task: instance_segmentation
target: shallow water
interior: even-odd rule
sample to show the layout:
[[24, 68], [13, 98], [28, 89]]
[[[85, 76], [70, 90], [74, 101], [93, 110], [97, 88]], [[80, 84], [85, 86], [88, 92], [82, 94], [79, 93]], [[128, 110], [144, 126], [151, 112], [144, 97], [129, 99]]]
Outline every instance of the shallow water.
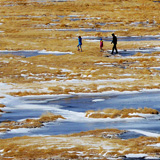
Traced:
[[130, 131], [120, 136], [124, 139], [133, 138], [143, 135], [142, 133], [137, 131], [145, 131], [151, 133], [156, 133], [160, 134], [160, 130], [159, 126], [160, 120], [160, 115], [152, 115], [144, 119], [89, 119], [85, 117], [85, 111], [90, 110], [100, 110], [106, 108], [116, 108], [114, 109], [132, 108], [147, 107], [156, 109], [160, 112], [160, 106], [159, 108], [160, 100], [160, 92], [151, 92], [149, 93], [137, 93], [133, 94], [113, 95], [86, 96], [78, 96], [64, 97], [57, 99], [54, 97], [47, 97], [42, 99], [42, 97], [22, 98], [16, 98], [9, 102], [6, 102], [6, 106], [5, 110], [11, 112], [4, 114], [0, 117], [0, 122], [7, 120], [15, 120], [13, 121], [21, 120], [27, 118], [37, 118], [43, 113], [49, 111], [55, 114], [59, 114], [68, 119], [64, 120], [60, 120], [60, 119], [55, 122], [51, 122], [46, 124], [42, 128], [30, 129], [25, 129], [13, 130], [6, 133], [0, 135], [0, 138], [8, 138], [27, 135], [31, 136], [40, 135], [53, 135], [66, 134], [97, 129], [110, 128], [115, 128], [127, 130], [137, 130], [135, 131]]
[[[152, 36], [148, 36], [150, 35], [146, 36], [129, 36], [131, 37], [128, 36], [124, 37], [126, 36], [122, 37], [117, 37], [118, 41], [156, 41], [154, 40], [159, 41], [160, 41], [160, 35]], [[83, 37], [85, 38], [81, 37], [84, 39], [91, 40], [100, 40], [101, 37]], [[102, 37], [103, 41], [112, 41], [112, 37]]]
[[[71, 52], [63, 52], [53, 51], [55, 52], [50, 51], [46, 51], [30, 50], [26, 51], [28, 50], [13, 51], [15, 50], [10, 51], [0, 50], [0, 54], [11, 54], [24, 57], [29, 57], [41, 55], [46, 55], [50, 54], [60, 56], [60, 55], [75, 54]], [[155, 47], [157, 48], [144, 48], [129, 50], [118, 50], [119, 54], [119, 55], [124, 56], [130, 56], [134, 55], [139, 52], [142, 53], [151, 53], [155, 52], [160, 51], [160, 47]], [[111, 51], [112, 50], [108, 51], [111, 52]], [[86, 39], [88, 38], [83, 38]], [[98, 41], [97, 43], [99, 43]]]
[[54, 51], [56, 52], [48, 51], [42, 51], [34, 50], [26, 51], [28, 50], [17, 51], [11, 50], [13, 51], [0, 51], [0, 54], [11, 54], [24, 57], [29, 57], [41, 55], [46, 55], [51, 54], [59, 56], [60, 55], [72, 54], [72, 52], [62, 52]]
[[[160, 48], [151, 48], [147, 49], [143, 48], [143, 49], [128, 50], [118, 50], [118, 53], [119, 55], [124, 57], [128, 56], [132, 56], [136, 54], [136, 53], [140, 53], [144, 54], [147, 53], [160, 52]], [[113, 50], [109, 50], [110, 54], [112, 51]]]
[[56, 31], [72, 31], [77, 32], [78, 31], [91, 32], [114, 32], [117, 30], [107, 30], [92, 28], [76, 28], [74, 29], [56, 29]]

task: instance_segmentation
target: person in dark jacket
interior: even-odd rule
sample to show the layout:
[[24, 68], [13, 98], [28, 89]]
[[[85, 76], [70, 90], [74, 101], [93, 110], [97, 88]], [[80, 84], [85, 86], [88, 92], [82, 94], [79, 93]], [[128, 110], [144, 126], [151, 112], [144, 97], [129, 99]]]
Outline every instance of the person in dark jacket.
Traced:
[[116, 53], [118, 53], [116, 45], [117, 45], [117, 38], [113, 32], [112, 37], [113, 35], [113, 39], [111, 43], [112, 44], [113, 42], [113, 46], [111, 54], [113, 54], [115, 49]]
[[82, 53], [82, 39], [80, 35], [78, 38], [78, 43], [77, 48], [78, 46], [78, 52], [80, 49]]

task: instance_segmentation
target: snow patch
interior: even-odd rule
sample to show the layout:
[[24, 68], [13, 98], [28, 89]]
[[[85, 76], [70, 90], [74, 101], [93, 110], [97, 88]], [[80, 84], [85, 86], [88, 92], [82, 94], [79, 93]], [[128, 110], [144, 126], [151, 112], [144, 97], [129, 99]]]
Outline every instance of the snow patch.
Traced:
[[145, 135], [149, 137], [160, 137], [160, 134], [150, 132], [139, 130], [135, 130], [137, 129], [133, 130], [135, 129], [131, 130], [128, 131], [130, 131], [139, 133]]
[[159, 147], [160, 147], [160, 143], [158, 143], [149, 145], [147, 146]]
[[69, 52], [64, 52], [54, 51], [50, 51], [42, 50], [37, 53], [44, 54], [49, 54], [62, 55], [71, 54], [71, 55], [75, 53]]
[[127, 154], [126, 157], [129, 158], [143, 158], [149, 156], [146, 154]]
[[96, 99], [92, 100], [92, 102], [96, 102], [105, 101], [105, 99]]

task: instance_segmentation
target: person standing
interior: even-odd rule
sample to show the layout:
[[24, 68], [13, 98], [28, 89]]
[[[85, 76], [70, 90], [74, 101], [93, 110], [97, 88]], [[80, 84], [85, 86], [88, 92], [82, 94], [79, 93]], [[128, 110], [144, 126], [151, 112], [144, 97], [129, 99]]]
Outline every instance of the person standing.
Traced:
[[82, 39], [80, 35], [78, 38], [78, 43], [77, 48], [78, 46], [78, 52], [80, 49], [82, 53]]
[[101, 37], [100, 39], [100, 50], [102, 53], [103, 49], [103, 41]]
[[117, 46], [116, 48], [117, 42], [117, 38], [113, 32], [112, 37], [113, 35], [113, 39], [111, 43], [112, 44], [113, 42], [113, 46], [111, 54], [115, 53], [114, 52], [115, 49], [116, 53], [118, 53]]

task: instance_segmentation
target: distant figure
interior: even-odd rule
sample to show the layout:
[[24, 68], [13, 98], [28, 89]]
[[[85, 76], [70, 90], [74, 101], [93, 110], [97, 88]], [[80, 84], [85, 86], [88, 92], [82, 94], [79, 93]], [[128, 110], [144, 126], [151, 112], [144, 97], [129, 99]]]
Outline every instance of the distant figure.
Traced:
[[113, 32], [112, 37], [113, 35], [113, 39], [111, 43], [112, 44], [113, 43], [112, 53], [111, 54], [115, 53], [114, 52], [114, 48], [117, 54], [118, 53], [116, 45], [117, 45], [117, 38], [114, 34]]
[[103, 51], [103, 41], [101, 37], [100, 40], [100, 51]]
[[82, 39], [80, 35], [78, 38], [78, 43], [77, 48], [78, 46], [78, 52], [80, 49], [82, 53]]

